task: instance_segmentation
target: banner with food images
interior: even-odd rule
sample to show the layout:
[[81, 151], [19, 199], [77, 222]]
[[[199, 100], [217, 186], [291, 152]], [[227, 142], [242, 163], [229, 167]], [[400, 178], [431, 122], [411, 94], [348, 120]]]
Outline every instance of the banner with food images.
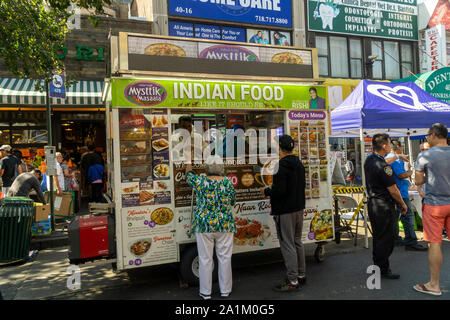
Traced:
[[121, 178], [120, 189], [122, 209], [122, 236], [123, 260], [124, 268], [131, 268], [165, 263], [176, 262], [178, 258], [178, 248], [175, 231], [175, 218], [172, 203], [172, 187], [170, 177], [169, 115], [166, 109], [124, 109], [119, 111], [120, 174]]
[[147, 266], [164, 263], [176, 262], [178, 258], [178, 247], [175, 232], [175, 221], [174, 212], [171, 206], [144, 206], [142, 207], [126, 208], [122, 210], [122, 230], [125, 231], [122, 239], [123, 245], [124, 268], [130, 268], [142, 266]]
[[221, 60], [274, 63], [312, 65], [312, 51], [307, 49], [250, 46], [245, 44], [217, 42], [217, 43], [210, 41], [206, 42], [193, 39], [185, 40], [130, 36], [128, 38], [128, 54], [161, 56]]
[[332, 214], [331, 191], [331, 178], [329, 168], [328, 141], [326, 133], [328, 129], [327, 113], [323, 111], [291, 111], [288, 113], [289, 123], [289, 132], [294, 141], [294, 153], [300, 158], [305, 169], [305, 188], [306, 208], [304, 212], [304, 218], [303, 241], [316, 241], [333, 239], [334, 235], [333, 229], [334, 225]]

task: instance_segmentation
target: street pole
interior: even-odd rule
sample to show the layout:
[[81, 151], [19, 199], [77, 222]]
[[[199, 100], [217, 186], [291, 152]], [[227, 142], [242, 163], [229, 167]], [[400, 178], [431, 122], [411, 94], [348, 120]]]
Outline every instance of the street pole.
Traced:
[[[365, 146], [363, 128], [360, 128], [360, 142], [361, 162], [361, 171], [362, 185], [365, 189], [366, 187], [366, 180], [364, 168], [365, 156]], [[368, 220], [367, 222], [368, 209], [366, 204], [364, 204], [364, 222], [365, 238], [365, 242], [364, 246], [367, 250], [369, 248], [368, 237]], [[363, 191], [365, 192], [367, 196], [367, 190]], [[363, 194], [363, 198], [364, 200], [364, 196]]]
[[[52, 132], [51, 109], [50, 102], [49, 90], [49, 86], [47, 81], [45, 81], [46, 95], [46, 116], [47, 128], [48, 144], [49, 146], [53, 146]], [[51, 228], [52, 232], [55, 232], [54, 211], [53, 186], [53, 175], [52, 175], [50, 176], [49, 177], [49, 199], [50, 203], [51, 223]], [[48, 159], [45, 160], [48, 161]]]

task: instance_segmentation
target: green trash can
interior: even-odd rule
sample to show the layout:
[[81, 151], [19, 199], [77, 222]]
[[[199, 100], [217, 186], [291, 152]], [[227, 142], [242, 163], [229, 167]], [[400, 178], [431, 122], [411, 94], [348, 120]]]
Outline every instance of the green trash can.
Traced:
[[33, 202], [31, 199], [23, 197], [7, 197], [9, 198], [0, 199], [0, 263], [5, 263], [28, 259], [31, 239], [31, 230], [34, 220], [34, 213]]

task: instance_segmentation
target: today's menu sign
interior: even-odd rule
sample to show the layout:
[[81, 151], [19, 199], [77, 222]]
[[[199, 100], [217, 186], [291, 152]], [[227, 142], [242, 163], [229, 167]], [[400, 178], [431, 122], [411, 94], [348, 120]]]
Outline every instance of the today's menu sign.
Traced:
[[314, 31], [380, 37], [409, 40], [418, 40], [418, 17], [417, 0], [394, 0], [388, 1], [366, 0], [308, 0], [308, 22], [309, 30]]

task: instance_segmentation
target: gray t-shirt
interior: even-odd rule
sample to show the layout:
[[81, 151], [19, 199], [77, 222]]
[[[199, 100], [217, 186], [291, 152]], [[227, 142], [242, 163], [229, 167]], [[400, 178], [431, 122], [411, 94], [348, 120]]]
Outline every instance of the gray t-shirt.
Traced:
[[430, 205], [450, 205], [450, 146], [435, 146], [430, 149], [419, 154], [416, 162], [415, 169], [417, 171], [424, 172], [426, 176], [425, 179], [425, 194], [424, 203]]

